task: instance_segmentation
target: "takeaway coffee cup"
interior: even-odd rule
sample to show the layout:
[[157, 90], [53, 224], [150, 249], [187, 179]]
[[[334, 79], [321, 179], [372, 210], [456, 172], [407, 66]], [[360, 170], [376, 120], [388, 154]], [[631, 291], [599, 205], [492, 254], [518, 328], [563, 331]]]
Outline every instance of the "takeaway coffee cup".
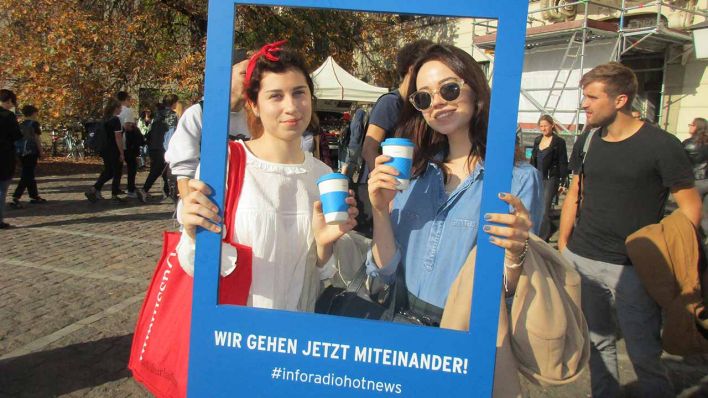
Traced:
[[385, 164], [393, 166], [400, 173], [397, 177], [399, 184], [398, 188], [401, 190], [406, 190], [409, 186], [412, 163], [414, 145], [411, 140], [404, 138], [388, 138], [381, 144], [383, 154], [392, 158], [391, 160], [385, 163]]
[[340, 173], [332, 173], [321, 176], [317, 181], [325, 219], [328, 224], [340, 224], [345, 222], [349, 219], [348, 210], [349, 206], [346, 202], [346, 198], [349, 196], [348, 187], [349, 180], [346, 176]]

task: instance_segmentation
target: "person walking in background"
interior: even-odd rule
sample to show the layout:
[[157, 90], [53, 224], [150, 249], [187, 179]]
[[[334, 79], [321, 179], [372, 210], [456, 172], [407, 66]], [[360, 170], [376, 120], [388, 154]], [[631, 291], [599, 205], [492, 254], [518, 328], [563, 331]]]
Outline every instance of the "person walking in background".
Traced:
[[[161, 105], [158, 110], [153, 122], [153, 126], [160, 130], [160, 129], [164, 130], [163, 137], [165, 134], [172, 135], [176, 130], [180, 117], [180, 112], [181, 103], [178, 96], [175, 94], [168, 94], [163, 97]], [[163, 150], [164, 148], [164, 141], [163, 143]]]
[[[575, 174], [562, 208], [558, 248], [581, 276], [581, 305], [588, 324], [591, 343], [590, 370], [592, 397], [619, 397], [620, 385], [616, 343], [618, 326], [625, 341], [629, 358], [637, 375], [641, 397], [674, 397], [674, 391], [661, 358], [661, 309], [646, 291], [629, 259], [625, 243], [626, 237], [645, 226], [657, 223], [662, 219], [667, 199], [670, 191], [681, 210], [696, 226], [700, 221], [700, 198], [694, 186], [694, 179], [689, 160], [677, 137], [631, 116], [631, 105], [637, 93], [638, 81], [633, 71], [620, 63], [612, 62], [595, 67], [584, 75], [580, 82], [584, 96], [582, 105], [591, 129], [575, 143], [571, 165]], [[590, 136], [589, 147], [584, 145]]]
[[105, 144], [100, 152], [102, 158], [104, 163], [104, 167], [96, 182], [85, 194], [88, 200], [93, 203], [103, 198], [100, 192], [103, 186], [107, 181], [112, 179], [112, 200], [116, 203], [126, 202], [124, 198], [120, 196], [120, 181], [122, 173], [122, 167], [124, 159], [123, 140], [122, 130], [118, 116], [121, 111], [121, 104], [115, 99], [109, 99], [104, 109], [104, 119], [100, 122], [103, 126], [98, 131], [106, 136], [101, 138]]
[[116, 97], [121, 104], [120, 114], [118, 115], [123, 133], [124, 160], [127, 167], [127, 197], [132, 198], [137, 198], [135, 191], [135, 180], [137, 173], [138, 163], [137, 159], [139, 155], [140, 149], [144, 142], [143, 137], [140, 133], [137, 127], [137, 120], [134, 112], [131, 107], [132, 103], [132, 98], [126, 91], [121, 91], [116, 94]]
[[[708, 122], [703, 118], [698, 118], [694, 119], [689, 125], [689, 133], [691, 137], [683, 141], [683, 145], [688, 155], [692, 165], [695, 180], [695, 184], [702, 201], [702, 216], [700, 225], [703, 232], [704, 236], [708, 235], [708, 201], [706, 201], [706, 194], [708, 194]], [[708, 238], [706, 238], [704, 244], [708, 244]]]
[[[140, 114], [138, 119], [137, 126], [140, 132], [144, 139], [145, 139], [149, 131], [153, 121], [153, 114], [151, 109], [145, 108]], [[144, 168], [147, 164], [148, 148], [147, 144], [140, 147], [140, 155], [138, 159], [140, 168]]]
[[15, 141], [21, 139], [22, 135], [14, 110], [17, 106], [17, 97], [13, 91], [1, 88], [0, 93], [0, 229], [6, 229], [12, 226], [4, 221], [4, 215], [5, 201], [9, 185], [15, 170]]
[[551, 213], [554, 199], [559, 192], [559, 186], [565, 186], [568, 172], [568, 160], [565, 140], [560, 137], [557, 133], [557, 128], [553, 119], [550, 115], [542, 115], [537, 125], [542, 133], [535, 138], [531, 156], [529, 162], [540, 171], [543, 177], [544, 201], [544, 214], [540, 229], [539, 237], [547, 241], [551, 238], [555, 230], [551, 220]]
[[143, 136], [147, 135], [149, 131], [153, 121], [153, 114], [151, 109], [145, 108], [140, 114], [137, 124], [138, 128]]
[[[179, 97], [175, 94], [168, 94], [163, 97], [163, 101], [158, 104], [158, 109], [155, 122], [162, 124], [162, 128], [166, 129], [163, 140], [163, 149], [165, 152], [164, 159], [166, 163], [168, 158], [167, 153], [172, 137], [177, 130], [181, 116], [177, 112], [180, 106]], [[168, 179], [167, 197], [176, 203], [178, 199], [177, 177], [171, 173], [171, 170], [168, 164], [166, 171], [166, 175]], [[186, 111], [181, 111], [183, 115]]]
[[35, 175], [38, 159], [42, 157], [42, 150], [40, 138], [41, 131], [41, 127], [37, 119], [38, 109], [30, 104], [22, 107], [21, 111], [24, 116], [24, 121], [19, 125], [22, 132], [22, 139], [18, 141], [21, 144], [15, 148], [19, 149], [19, 154], [22, 167], [20, 180], [13, 194], [11, 206], [17, 208], [21, 207], [20, 200], [26, 188], [31, 199], [30, 203], [36, 204], [41, 203], [45, 203], [47, 200], [39, 196]]
[[[185, 101], [181, 100], [178, 99], [175, 103], [173, 107], [173, 111], [174, 111], [177, 117], [177, 120], [179, 120], [189, 106]], [[176, 95], [172, 94], [173, 95], [178, 98]]]
[[142, 202], [146, 202], [148, 193], [157, 178], [161, 176], [163, 181], [163, 192], [166, 198], [170, 196], [170, 185], [168, 181], [168, 175], [165, 159], [165, 150], [164, 146], [165, 136], [168, 131], [174, 131], [178, 122], [177, 115], [175, 109], [178, 103], [178, 97], [174, 94], [168, 94], [163, 99], [162, 106], [151, 125], [151, 128], [146, 137], [147, 145], [151, 161], [150, 172], [142, 188], [139, 188], [136, 192], [138, 199]]

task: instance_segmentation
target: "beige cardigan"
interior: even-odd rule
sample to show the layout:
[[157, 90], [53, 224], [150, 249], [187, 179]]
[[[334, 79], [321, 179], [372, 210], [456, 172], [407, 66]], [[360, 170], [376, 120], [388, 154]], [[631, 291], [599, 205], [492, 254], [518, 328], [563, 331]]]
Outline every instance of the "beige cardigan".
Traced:
[[[585, 367], [589, 356], [589, 342], [587, 326], [580, 310], [580, 279], [578, 275], [558, 252], [535, 235], [529, 239], [529, 248], [524, 264], [524, 268], [517, 285], [511, 312], [511, 326], [507, 314], [505, 300], [501, 299], [495, 370], [494, 398], [520, 397], [519, 371], [533, 382], [542, 385], [558, 385], [574, 381]], [[316, 250], [309, 251], [308, 268], [298, 309], [302, 311], [314, 312], [314, 304], [326, 282], [343, 287], [350, 281], [364, 262], [371, 241], [357, 234], [346, 234], [334, 245], [334, 255], [337, 260], [337, 272], [331, 280], [321, 281], [314, 265], [316, 261]], [[476, 250], [472, 249], [449, 293], [440, 327], [464, 331], [468, 331]]]
[[[521, 393], [517, 370], [533, 382], [544, 386], [565, 384], [576, 380], [587, 364], [590, 349], [587, 325], [580, 308], [580, 277], [557, 251], [533, 234], [529, 240], [529, 247], [520, 277], [517, 285], [511, 310], [511, 323], [507, 315], [505, 300], [501, 299], [495, 368], [494, 397], [519, 397]], [[440, 327], [464, 331], [469, 331], [470, 314], [476, 253], [476, 247], [471, 252], [450, 290]]]

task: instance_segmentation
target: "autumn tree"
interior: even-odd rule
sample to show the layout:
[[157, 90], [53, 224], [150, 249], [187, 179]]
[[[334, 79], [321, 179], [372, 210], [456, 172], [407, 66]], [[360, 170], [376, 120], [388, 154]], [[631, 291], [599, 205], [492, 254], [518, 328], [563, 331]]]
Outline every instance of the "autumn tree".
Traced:
[[[187, 98], [202, 95], [207, 22], [206, 0], [3, 0], [3, 12], [0, 16], [0, 40], [6, 44], [0, 54], [0, 86], [10, 86], [17, 92], [21, 103], [32, 103], [41, 109], [43, 119], [51, 122], [72, 119], [83, 120], [98, 116], [105, 98], [122, 89], [135, 92], [142, 88], [151, 88], [159, 92], [177, 92]], [[256, 6], [238, 6], [236, 25], [236, 46], [254, 49], [267, 42], [287, 38], [292, 47], [301, 50], [312, 68], [319, 66], [331, 54], [346, 70], [357, 70], [373, 84], [389, 87], [396, 85], [393, 61], [400, 44], [417, 38], [415, 31], [403, 27], [412, 17], [331, 10]]]

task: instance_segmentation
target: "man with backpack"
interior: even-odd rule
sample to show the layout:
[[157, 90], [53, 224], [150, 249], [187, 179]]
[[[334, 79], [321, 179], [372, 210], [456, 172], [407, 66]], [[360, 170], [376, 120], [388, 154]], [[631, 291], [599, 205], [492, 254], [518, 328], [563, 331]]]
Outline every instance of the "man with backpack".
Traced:
[[580, 82], [584, 96], [582, 105], [591, 129], [576, 142], [571, 159], [571, 167], [575, 174], [562, 209], [558, 248], [581, 275], [582, 308], [588, 324], [591, 342], [590, 370], [592, 397], [618, 397], [620, 392], [616, 347], [616, 318], [625, 340], [628, 354], [637, 375], [642, 397], [673, 397], [674, 393], [661, 359], [661, 311], [642, 284], [628, 256], [625, 241], [628, 236], [643, 227], [661, 221], [668, 194], [672, 194], [682, 212], [697, 226], [701, 216], [701, 201], [695, 188], [691, 166], [679, 140], [673, 135], [631, 116], [631, 105], [637, 91], [638, 83], [633, 71], [619, 63], [611, 62], [596, 67], [584, 75]]
[[16, 142], [16, 152], [20, 159], [22, 167], [20, 180], [13, 194], [11, 207], [18, 208], [22, 207], [20, 200], [25, 190], [28, 190], [30, 198], [30, 203], [39, 204], [48, 202], [39, 195], [35, 175], [35, 171], [38, 161], [42, 156], [42, 150], [40, 138], [41, 128], [37, 118], [39, 109], [32, 105], [26, 105], [22, 107], [22, 113], [25, 119], [20, 125], [23, 137]]
[[150, 129], [146, 135], [146, 139], [150, 158], [150, 171], [142, 188], [138, 188], [136, 192], [138, 199], [142, 202], [146, 202], [148, 192], [158, 177], [162, 176], [163, 184], [163, 192], [166, 197], [170, 196], [170, 188], [168, 180], [167, 169], [165, 161], [165, 155], [166, 147], [165, 143], [167, 135], [175, 131], [178, 123], [177, 115], [175, 111], [176, 105], [179, 100], [178, 96], [174, 94], [170, 94], [163, 97], [162, 106], [157, 112]]

